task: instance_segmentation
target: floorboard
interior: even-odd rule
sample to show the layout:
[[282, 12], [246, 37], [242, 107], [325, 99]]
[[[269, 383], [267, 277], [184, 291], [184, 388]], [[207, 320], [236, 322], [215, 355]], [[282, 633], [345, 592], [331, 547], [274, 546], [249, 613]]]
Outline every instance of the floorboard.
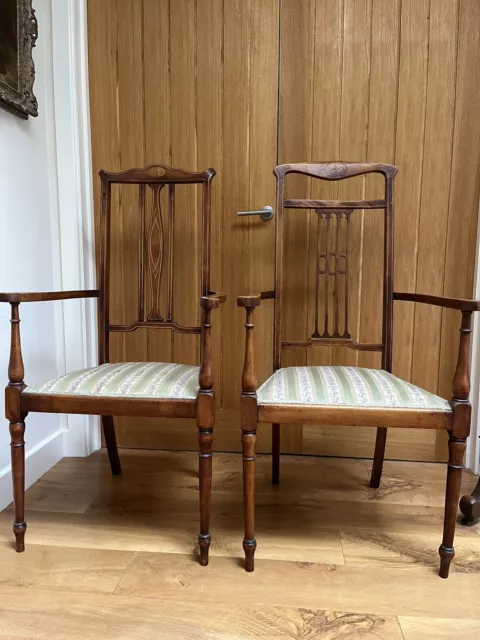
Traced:
[[[240, 456], [224, 454], [214, 456], [211, 564], [200, 568], [195, 558], [198, 514], [197, 457], [190, 452], [121, 451], [123, 474], [112, 479], [104, 450], [86, 459], [63, 459], [26, 492], [27, 518], [26, 553], [14, 554], [11, 529], [12, 506], [0, 513], [0, 640], [109, 640], [178, 639], [239, 640], [301, 638], [328, 640], [408, 640], [472, 638], [480, 636], [480, 523], [469, 527], [457, 526], [457, 555], [447, 582], [436, 576], [442, 525], [445, 475], [444, 464], [386, 462], [382, 486], [376, 492], [368, 488], [370, 461], [292, 456], [281, 457], [281, 486], [270, 485], [270, 457], [260, 455], [257, 465], [257, 560], [254, 574], [246, 574], [242, 567], [242, 485]], [[465, 473], [462, 491], [470, 491], [475, 484], [475, 476]]]

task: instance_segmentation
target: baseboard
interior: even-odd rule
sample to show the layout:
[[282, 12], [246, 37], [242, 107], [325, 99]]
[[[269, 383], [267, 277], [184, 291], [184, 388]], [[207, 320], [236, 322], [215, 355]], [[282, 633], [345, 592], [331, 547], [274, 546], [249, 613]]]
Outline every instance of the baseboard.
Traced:
[[[25, 476], [26, 489], [33, 484], [62, 458], [64, 454], [64, 429], [59, 429], [50, 435], [26, 452]], [[13, 498], [13, 493], [11, 475], [11, 466], [9, 465], [0, 471], [0, 511], [12, 502]]]

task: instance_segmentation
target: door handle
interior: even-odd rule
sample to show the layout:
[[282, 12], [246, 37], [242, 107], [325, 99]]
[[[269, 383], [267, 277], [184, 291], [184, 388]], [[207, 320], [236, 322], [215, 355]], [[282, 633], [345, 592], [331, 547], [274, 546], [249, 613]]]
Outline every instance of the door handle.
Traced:
[[272, 219], [274, 215], [273, 208], [270, 206], [266, 206], [261, 210], [241, 211], [237, 212], [237, 216], [252, 216], [256, 215], [260, 216], [263, 220], [267, 221]]

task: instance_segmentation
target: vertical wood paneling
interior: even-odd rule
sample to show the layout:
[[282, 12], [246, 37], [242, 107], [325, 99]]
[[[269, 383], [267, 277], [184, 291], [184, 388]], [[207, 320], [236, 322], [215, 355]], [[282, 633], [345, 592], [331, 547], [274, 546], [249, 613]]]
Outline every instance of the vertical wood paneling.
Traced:
[[[143, 102], [143, 71], [138, 74], [138, 69], [143, 67], [143, 1], [126, 0], [121, 3], [118, 13], [118, 114], [121, 167], [140, 166], [145, 165], [145, 140]], [[123, 321], [130, 322], [136, 317], [138, 296], [138, 244], [139, 224], [138, 217], [131, 212], [138, 209], [138, 191], [136, 187], [126, 186], [120, 188], [120, 205], [121, 249], [118, 253], [122, 259], [121, 278], [116, 278], [112, 285], [113, 298], [123, 296]], [[129, 361], [143, 361], [147, 359], [147, 332], [136, 332], [129, 336], [125, 336], [125, 344], [122, 359]]]
[[[402, 0], [400, 58], [395, 163], [400, 171], [396, 181], [395, 252], [395, 272], [394, 289], [401, 291], [414, 291], [416, 283], [416, 256], [418, 245], [418, 227], [422, 172], [427, 76], [429, 29], [428, 17], [431, 0]], [[394, 304], [393, 357], [393, 373], [410, 381], [412, 361], [413, 329], [413, 303]]]
[[[442, 296], [444, 277], [444, 258], [446, 245], [455, 101], [456, 62], [458, 22], [458, 2], [451, 0], [437, 0], [431, 3], [430, 20], [428, 71], [420, 212], [417, 257], [416, 291]], [[422, 305], [415, 305], [414, 316], [412, 365], [412, 382], [434, 392], [438, 390], [438, 380], [441, 334], [441, 309]], [[435, 434], [438, 455], [448, 460], [446, 433]], [[443, 441], [443, 452], [440, 446]]]
[[[88, 0], [92, 148], [94, 171], [158, 162], [199, 169], [213, 166], [217, 171], [213, 189], [212, 224], [212, 286], [229, 294], [228, 304], [214, 318], [218, 418], [216, 449], [238, 450], [238, 400], [243, 354], [244, 316], [235, 306], [236, 295], [273, 287], [273, 222], [237, 218], [236, 211], [274, 203], [273, 165], [284, 162], [338, 159], [397, 163], [395, 243], [395, 289], [469, 297], [472, 293], [480, 178], [480, 34], [480, 4], [475, 0], [168, 0], [122, 0], [120, 12], [117, 0]], [[458, 341], [458, 315], [403, 303], [395, 303], [394, 373], [449, 397]], [[365, 342], [379, 339], [383, 227], [381, 213], [366, 211], [353, 214], [349, 325], [353, 335]], [[290, 210], [286, 214], [284, 337], [303, 339], [312, 333], [315, 278], [316, 214]], [[195, 322], [198, 317], [199, 198], [187, 190], [177, 196], [175, 311], [181, 322]], [[343, 455], [372, 455], [374, 429], [282, 426], [282, 451]], [[121, 318], [129, 318], [136, 288], [137, 202], [116, 194], [119, 214], [113, 234], [117, 284], [123, 284], [113, 302]], [[161, 332], [115, 337], [114, 358], [197, 361], [196, 339]], [[196, 434], [190, 421], [148, 421], [124, 421], [119, 440], [125, 446], [195, 448]], [[291, 197], [344, 198], [379, 197], [380, 179], [370, 178], [334, 185], [301, 178], [286, 180]], [[408, 459], [443, 459], [443, 439], [426, 431], [390, 430], [387, 456]], [[379, 355], [330, 349], [288, 352], [283, 365], [340, 363], [379, 366]], [[256, 353], [259, 384], [271, 373], [272, 303], [266, 300], [256, 314]], [[259, 429], [258, 450], [269, 451], [269, 429]]]
[[248, 245], [248, 220], [235, 217], [237, 211], [247, 209], [250, 198], [249, 171], [249, 124], [250, 58], [249, 54], [250, 38], [250, 0], [224, 0], [224, 96], [223, 125], [225, 145], [223, 156], [223, 179], [225, 198], [223, 217], [224, 229], [230, 230], [225, 234], [222, 256], [225, 288], [230, 298], [230, 304], [224, 309], [224, 319], [226, 331], [223, 337], [223, 381], [231, 381], [224, 385], [223, 396], [225, 408], [237, 408], [239, 404], [241, 365], [244, 349], [242, 340], [237, 340], [235, 336], [243, 335], [245, 318], [236, 307], [235, 297], [248, 290], [248, 263], [250, 256]]
[[[454, 135], [445, 266], [444, 295], [471, 296], [473, 287], [474, 261], [472, 245], [476, 245], [477, 222], [480, 181], [480, 120], [478, 116], [480, 109], [480, 20], [480, 4], [474, 0], [460, 0], [459, 19], [457, 73]], [[444, 312], [443, 316], [439, 382], [439, 389], [443, 396], [451, 393], [451, 382], [457, 356], [459, 320], [458, 314], [453, 312]]]
[[[276, 165], [277, 141], [278, 62], [279, 0], [265, 0], [260, 3], [256, 3], [251, 11], [250, 36], [249, 149], [249, 197], [248, 208], [252, 210], [259, 209], [266, 205], [275, 206], [275, 183], [272, 173], [272, 162]], [[252, 218], [249, 223], [248, 245], [249, 249], [248, 272], [248, 290], [256, 292], [274, 289], [272, 265], [274, 261], [274, 224], [257, 218]], [[273, 301], [266, 301], [256, 315], [255, 342], [260, 347], [257, 351], [256, 368], [259, 381], [264, 381], [272, 372], [273, 324]], [[268, 442], [263, 433], [258, 436]], [[271, 42], [271, 46], [265, 46], [266, 42]]]
[[[279, 145], [278, 154], [279, 164], [309, 160], [312, 156], [312, 125], [315, 42], [316, 11], [315, 0], [306, 0], [300, 3], [295, 0], [283, 0], [280, 29], [280, 98], [279, 121]], [[284, 215], [283, 308], [283, 321], [282, 337], [289, 340], [304, 339], [307, 332], [312, 300], [307, 287], [297, 286], [306, 281], [309, 270], [309, 223], [314, 214], [305, 210], [286, 210]], [[281, 433], [282, 451], [295, 450], [301, 451], [302, 441], [302, 427], [298, 425], [287, 426], [283, 425]], [[310, 197], [310, 180], [302, 176], [289, 175], [286, 181], [286, 197]], [[306, 352], [298, 350], [283, 352], [282, 366], [306, 365]]]
[[[313, 85], [312, 149], [310, 160], [340, 158], [340, 126], [342, 86], [343, 28], [344, 4], [343, 0], [316, 0], [314, 80]], [[309, 296], [308, 335], [311, 335], [314, 324], [314, 305], [310, 302], [314, 299], [317, 263], [317, 215], [310, 216], [309, 276]], [[338, 195], [338, 184], [328, 182], [312, 181], [311, 198], [322, 199], [335, 199]], [[332, 363], [332, 348], [327, 347], [320, 349], [311, 349], [307, 351], [307, 365], [326, 365]], [[325, 293], [325, 285], [323, 277], [319, 285], [319, 298], [323, 301]], [[325, 122], [329, 122], [329, 126], [325, 128]]]
[[[172, 166], [195, 168], [197, 163], [197, 149], [196, 126], [197, 119], [196, 35], [196, 21], [197, 13], [196, 0], [182, 0], [182, 2], [170, 2], [170, 90], [171, 94], [170, 125]], [[201, 213], [199, 209], [196, 188], [188, 185], [176, 187], [176, 208], [174, 238], [175, 265], [174, 270], [174, 317], [182, 324], [199, 324], [200, 259]], [[199, 345], [199, 336], [173, 334], [173, 361], [192, 364], [198, 363]]]
[[[395, 131], [397, 103], [400, 32], [400, 13], [401, 1], [372, 0], [372, 26], [369, 95], [369, 112], [367, 138], [367, 161], [393, 163], [395, 152]], [[380, 342], [382, 338], [382, 298], [380, 294], [383, 284], [383, 241], [384, 213], [375, 211], [366, 211], [364, 215], [363, 239], [362, 274], [359, 339], [363, 342]], [[384, 180], [380, 176], [368, 176], [366, 180], [366, 199], [373, 199], [384, 196]], [[358, 365], [365, 367], [381, 367], [381, 356], [372, 352], [360, 352], [358, 356]]]
[[[344, 32], [341, 113], [340, 158], [350, 160], [365, 161], [367, 152], [367, 133], [369, 113], [369, 93], [372, 26], [372, 0], [344, 0]], [[362, 259], [363, 227], [364, 211], [354, 211], [351, 218], [350, 233], [348, 297], [349, 301], [348, 328], [354, 339], [358, 339], [359, 332]], [[365, 178], [357, 178], [338, 183], [338, 199], [361, 199], [365, 197]], [[345, 364], [356, 366], [358, 362], [358, 352], [344, 348], [336, 348], [333, 358], [334, 364]]]
[[[169, 0], [143, 0], [144, 8], [143, 22], [144, 34], [144, 49], [143, 53], [144, 67], [144, 102], [145, 142], [145, 164], [161, 163], [171, 166], [170, 105], [170, 61], [169, 50], [170, 28]], [[165, 331], [147, 332], [148, 352], [148, 359], [154, 361], [170, 361], [172, 357], [173, 336], [171, 332]], [[163, 207], [163, 217], [165, 222], [167, 210]], [[165, 204], [164, 196], [161, 205]], [[152, 205], [149, 199], [148, 204]]]
[[[197, 58], [196, 80], [197, 84], [196, 130], [197, 142], [197, 153], [196, 168], [200, 170], [209, 167], [215, 168], [217, 172], [213, 182], [211, 210], [211, 241], [212, 245], [211, 268], [211, 285], [218, 291], [225, 291], [221, 258], [221, 249], [224, 239], [223, 208], [223, 173], [222, 169], [224, 144], [223, 125], [223, 83], [224, 79], [223, 68], [223, 29], [224, 25], [223, 0], [197, 0], [197, 20], [196, 24]], [[222, 406], [223, 381], [222, 360], [223, 308], [212, 313], [212, 335], [213, 369], [215, 373], [215, 389], [217, 408]], [[229, 296], [229, 305], [234, 302]]]

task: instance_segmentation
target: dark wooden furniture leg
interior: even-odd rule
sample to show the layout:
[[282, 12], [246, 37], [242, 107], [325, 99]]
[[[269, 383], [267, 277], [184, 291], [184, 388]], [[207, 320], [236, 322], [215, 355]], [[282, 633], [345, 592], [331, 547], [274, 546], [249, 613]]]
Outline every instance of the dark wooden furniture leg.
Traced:
[[439, 553], [441, 560], [439, 574], [440, 578], [448, 578], [450, 565], [455, 555], [454, 547], [453, 546], [460, 489], [463, 466], [463, 460], [466, 444], [466, 439], [455, 438], [450, 434], [449, 443], [449, 460], [448, 464], [443, 537], [442, 543], [439, 549]]
[[24, 438], [26, 413], [22, 413], [20, 402], [20, 396], [25, 386], [24, 379], [24, 367], [21, 346], [19, 308], [19, 302], [12, 302], [11, 307], [11, 339], [9, 365], [8, 372], [9, 382], [6, 389], [6, 396], [5, 400], [6, 416], [10, 423], [9, 427], [11, 438], [11, 456], [14, 503], [14, 518], [13, 531], [15, 536], [17, 552], [23, 552], [25, 548], [24, 541], [27, 526], [24, 517], [25, 474], [25, 445]]
[[371, 475], [370, 484], [370, 488], [378, 488], [380, 484], [383, 468], [386, 444], [387, 432], [387, 428], [381, 427], [377, 429], [376, 438], [374, 457]]
[[243, 547], [245, 555], [245, 568], [248, 573], [254, 571], [254, 556], [257, 544], [255, 538], [255, 464], [256, 422], [255, 425], [249, 424], [242, 424], [243, 477], [244, 497], [245, 533], [243, 541]]
[[272, 484], [279, 485], [280, 449], [280, 424], [272, 424]]
[[464, 517], [461, 524], [470, 524], [474, 522], [474, 520], [480, 517], [480, 479], [479, 479], [476, 486], [471, 495], [467, 495], [463, 496], [460, 502], [460, 509]]
[[257, 424], [257, 402], [256, 391], [257, 383], [254, 365], [253, 347], [254, 313], [254, 306], [258, 306], [260, 299], [251, 305], [242, 303], [239, 298], [236, 303], [246, 308], [246, 327], [245, 358], [242, 379], [242, 391], [240, 404], [242, 439], [243, 467], [244, 509], [245, 533], [243, 541], [243, 547], [245, 555], [245, 570], [251, 573], [254, 569], [254, 556], [257, 544], [255, 538], [255, 464], [256, 456], [255, 451]]
[[113, 416], [102, 416], [102, 426], [109, 459], [111, 470], [113, 475], [117, 475], [121, 474], [121, 464], [119, 456], [115, 432], [114, 421]]
[[213, 429], [204, 429], [199, 426], [199, 480], [200, 502], [200, 532], [198, 537], [198, 541], [200, 552], [200, 564], [207, 567], [209, 559], [209, 550], [211, 542], [210, 527], [211, 501], [212, 469], [212, 455]]
[[212, 308], [218, 307], [218, 302], [207, 297], [202, 297], [201, 301], [202, 311], [201, 358], [199, 381], [200, 390], [198, 394], [196, 410], [199, 445], [199, 480], [200, 502], [200, 532], [198, 538], [200, 553], [200, 563], [203, 567], [208, 565], [211, 540], [210, 529], [211, 501], [212, 469], [212, 453], [215, 406], [213, 387], [214, 382], [212, 368], [211, 331], [210, 315]]
[[25, 548], [24, 539], [27, 526], [25, 521], [24, 514], [25, 478], [25, 466], [24, 443], [25, 422], [22, 420], [17, 422], [13, 421], [10, 422], [11, 445], [11, 454], [13, 485], [14, 501], [14, 519], [13, 530], [16, 541], [16, 552], [23, 552]]
[[447, 476], [443, 538], [439, 553], [441, 559], [439, 574], [440, 578], [447, 578], [449, 574], [449, 568], [455, 553], [453, 545], [459, 500], [464, 457], [466, 445], [466, 440], [470, 433], [471, 411], [471, 406], [468, 400], [470, 389], [469, 361], [472, 311], [462, 311], [462, 320], [460, 332], [459, 353], [452, 388], [453, 427], [449, 434], [449, 456]]

